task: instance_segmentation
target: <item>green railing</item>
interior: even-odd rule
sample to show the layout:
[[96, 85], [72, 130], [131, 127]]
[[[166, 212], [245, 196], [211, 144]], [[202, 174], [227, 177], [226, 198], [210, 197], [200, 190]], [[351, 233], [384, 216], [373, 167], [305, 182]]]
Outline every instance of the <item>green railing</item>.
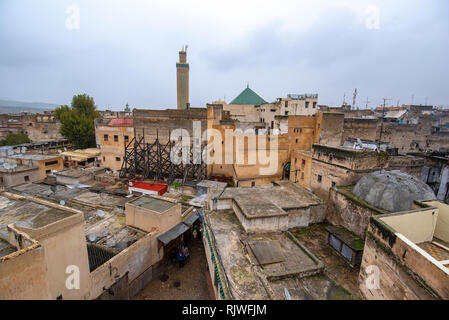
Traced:
[[203, 210], [199, 211], [199, 216], [200, 214], [203, 224], [203, 226], [208, 243], [211, 255], [211, 259], [214, 265], [214, 269], [216, 277], [218, 282], [220, 294], [222, 299], [225, 300], [225, 296], [224, 291], [219, 272], [212, 244], [208, 230], [205, 218], [202, 211]]

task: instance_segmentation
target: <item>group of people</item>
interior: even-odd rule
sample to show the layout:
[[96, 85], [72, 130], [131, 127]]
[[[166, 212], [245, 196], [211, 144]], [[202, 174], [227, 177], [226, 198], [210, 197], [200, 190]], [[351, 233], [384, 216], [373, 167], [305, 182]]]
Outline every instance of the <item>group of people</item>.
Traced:
[[182, 246], [184, 247], [180, 247], [177, 255], [177, 259], [179, 263], [179, 267], [181, 268], [186, 264], [189, 262], [190, 255], [190, 251], [188, 247], [186, 246]]

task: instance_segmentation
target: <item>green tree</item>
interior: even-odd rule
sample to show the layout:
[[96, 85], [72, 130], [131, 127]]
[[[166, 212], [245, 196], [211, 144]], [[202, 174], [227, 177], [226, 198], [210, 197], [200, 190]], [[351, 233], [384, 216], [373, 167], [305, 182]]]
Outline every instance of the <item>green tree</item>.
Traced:
[[28, 143], [30, 143], [30, 139], [29, 139], [28, 135], [24, 134], [8, 134], [8, 135], [4, 140], [0, 141], [0, 146], [11, 146], [23, 144]]
[[72, 100], [71, 107], [65, 105], [58, 108], [55, 111], [56, 118], [61, 122], [60, 133], [67, 139], [77, 148], [81, 149], [93, 147], [96, 145], [95, 138], [95, 132], [94, 119], [100, 117], [95, 105], [93, 98], [85, 94], [80, 95], [75, 95]]

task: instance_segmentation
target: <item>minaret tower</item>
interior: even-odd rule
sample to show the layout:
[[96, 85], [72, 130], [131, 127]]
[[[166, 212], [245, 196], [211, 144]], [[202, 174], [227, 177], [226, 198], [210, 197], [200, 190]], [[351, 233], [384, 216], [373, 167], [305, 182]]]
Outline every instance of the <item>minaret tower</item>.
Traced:
[[187, 50], [187, 45], [179, 52], [179, 61], [176, 65], [177, 73], [177, 109], [183, 110], [188, 109], [190, 105], [189, 100], [189, 65], [186, 58]]

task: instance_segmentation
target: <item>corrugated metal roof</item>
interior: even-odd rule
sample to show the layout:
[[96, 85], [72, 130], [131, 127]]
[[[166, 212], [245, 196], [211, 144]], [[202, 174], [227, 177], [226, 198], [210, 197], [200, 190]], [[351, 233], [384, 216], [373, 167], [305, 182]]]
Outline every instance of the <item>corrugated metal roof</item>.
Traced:
[[164, 245], [166, 245], [170, 242], [178, 237], [189, 229], [183, 222], [179, 223], [174, 227], [165, 233], [158, 237], [158, 240], [164, 243]]
[[87, 245], [88, 256], [89, 266], [90, 272], [91, 272], [98, 268], [117, 254], [118, 253], [111, 249], [97, 244], [89, 243]]
[[184, 223], [189, 225], [193, 225], [194, 222], [199, 219], [199, 215], [196, 213], [194, 213], [188, 217], [184, 222]]

